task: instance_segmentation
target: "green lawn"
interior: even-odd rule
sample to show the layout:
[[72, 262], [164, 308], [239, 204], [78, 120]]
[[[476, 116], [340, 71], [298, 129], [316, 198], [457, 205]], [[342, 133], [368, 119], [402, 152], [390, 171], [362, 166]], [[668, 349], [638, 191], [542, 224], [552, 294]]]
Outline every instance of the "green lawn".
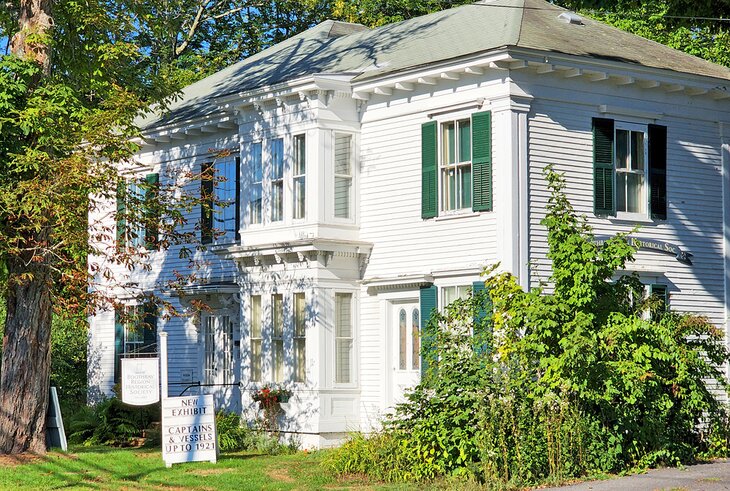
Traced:
[[73, 447], [69, 453], [52, 452], [42, 458], [23, 464], [14, 463], [10, 457], [0, 461], [0, 489], [24, 490], [29, 489], [114, 489], [137, 490], [157, 489], [170, 490], [184, 489], [209, 490], [260, 490], [361, 489], [413, 489], [413, 486], [386, 485], [357, 479], [340, 480], [330, 474], [320, 465], [326, 452], [297, 453], [293, 455], [271, 456], [247, 454], [229, 454], [221, 456], [217, 464], [203, 463], [176, 464], [171, 468], [165, 468], [159, 449], [122, 449]]

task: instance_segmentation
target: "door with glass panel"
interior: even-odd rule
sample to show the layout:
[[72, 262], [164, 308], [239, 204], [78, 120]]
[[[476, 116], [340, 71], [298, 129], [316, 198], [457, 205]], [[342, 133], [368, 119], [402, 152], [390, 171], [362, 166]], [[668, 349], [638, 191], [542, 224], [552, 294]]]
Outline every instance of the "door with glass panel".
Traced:
[[420, 379], [421, 360], [420, 355], [420, 311], [418, 302], [392, 303], [391, 310], [391, 333], [390, 337], [392, 349], [390, 355], [392, 372], [391, 377], [391, 403], [396, 404], [403, 401], [405, 390], [416, 385]]
[[225, 409], [231, 411], [238, 411], [240, 404], [240, 391], [238, 387], [238, 369], [237, 352], [234, 341], [234, 334], [237, 327], [237, 317], [229, 313], [215, 312], [203, 314], [201, 318], [203, 354], [203, 377], [204, 393], [213, 394], [215, 398], [216, 409]]

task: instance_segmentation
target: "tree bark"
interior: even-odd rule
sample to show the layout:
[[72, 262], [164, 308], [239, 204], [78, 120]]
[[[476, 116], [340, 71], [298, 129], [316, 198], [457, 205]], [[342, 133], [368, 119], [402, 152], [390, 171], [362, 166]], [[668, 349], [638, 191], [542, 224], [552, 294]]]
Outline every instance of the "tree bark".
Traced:
[[[3, 344], [2, 369], [0, 380], [0, 453], [15, 454], [25, 452], [46, 453], [45, 427], [49, 396], [50, 360], [51, 305], [49, 268], [42, 263], [33, 263], [29, 266], [20, 258], [9, 261], [8, 268], [11, 279], [7, 300], [7, 313]], [[24, 281], [13, 281], [21, 275], [27, 278], [29, 273], [32, 277]]]
[[[51, 234], [49, 225], [38, 229], [25, 226], [25, 238], [19, 245], [23, 251], [7, 259], [8, 280], [6, 321], [3, 338], [0, 380], [0, 453], [15, 454], [25, 452], [46, 453], [45, 439], [46, 417], [49, 397], [51, 312], [51, 267], [46, 250]], [[42, 74], [33, 82], [37, 87], [51, 71], [50, 31], [53, 25], [51, 9], [52, 0], [20, 0], [18, 32], [13, 36], [10, 45], [11, 52], [22, 59], [36, 62], [42, 66]], [[22, 217], [15, 218], [22, 221]]]
[[21, 0], [19, 12], [19, 28], [11, 40], [10, 45], [10, 52], [19, 57], [26, 60], [33, 60], [41, 64], [45, 76], [50, 75], [51, 65], [51, 53], [49, 40], [45, 37], [50, 35], [50, 30], [53, 25], [53, 19], [51, 13], [51, 0]]

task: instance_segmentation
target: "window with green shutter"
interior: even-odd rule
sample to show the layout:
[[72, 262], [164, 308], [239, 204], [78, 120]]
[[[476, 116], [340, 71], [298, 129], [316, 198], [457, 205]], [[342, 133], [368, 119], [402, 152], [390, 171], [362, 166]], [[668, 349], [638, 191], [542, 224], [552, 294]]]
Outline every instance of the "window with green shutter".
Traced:
[[491, 151], [492, 153], [491, 136], [491, 112], [480, 112], [472, 115], [472, 144], [473, 204], [472, 206], [474, 211], [492, 211], [493, 205], [492, 180], [493, 180]]
[[593, 118], [593, 149], [594, 171], [594, 211], [596, 215], [615, 215], [614, 194], [614, 123], [612, 119]]
[[144, 202], [144, 208], [143, 212], [145, 220], [145, 247], [149, 250], [156, 250], [158, 247], [159, 234], [160, 206], [158, 201], [159, 189], [159, 173], [153, 173], [147, 175], [145, 179], [147, 187], [145, 191]]
[[422, 218], [426, 219], [438, 216], [437, 165], [437, 122], [423, 123], [421, 133], [422, 153], [421, 157], [422, 165]]
[[667, 146], [667, 127], [659, 125], [645, 125], [600, 118], [593, 118], [594, 167], [594, 211], [597, 216], [615, 216], [619, 213], [622, 218], [640, 217], [644, 216], [663, 221], [667, 216], [666, 174]]
[[422, 125], [422, 219], [432, 218], [438, 215], [439, 211], [451, 212], [469, 209], [479, 212], [493, 210], [492, 174], [491, 113], [486, 111], [472, 114], [471, 117], [436, 122], [432, 121]]

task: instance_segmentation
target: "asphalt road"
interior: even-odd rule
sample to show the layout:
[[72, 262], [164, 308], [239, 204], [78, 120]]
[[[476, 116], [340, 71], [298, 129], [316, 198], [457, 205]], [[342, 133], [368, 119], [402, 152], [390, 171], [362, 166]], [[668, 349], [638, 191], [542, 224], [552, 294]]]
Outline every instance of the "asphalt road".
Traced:
[[664, 490], [683, 491], [687, 490], [696, 491], [709, 491], [730, 490], [730, 459], [726, 460], [719, 460], [712, 463], [693, 465], [681, 469], [673, 468], [651, 470], [643, 474], [621, 477], [603, 481], [593, 481], [555, 488], [545, 488], [541, 491], [551, 490], [572, 491], [647, 491]]

